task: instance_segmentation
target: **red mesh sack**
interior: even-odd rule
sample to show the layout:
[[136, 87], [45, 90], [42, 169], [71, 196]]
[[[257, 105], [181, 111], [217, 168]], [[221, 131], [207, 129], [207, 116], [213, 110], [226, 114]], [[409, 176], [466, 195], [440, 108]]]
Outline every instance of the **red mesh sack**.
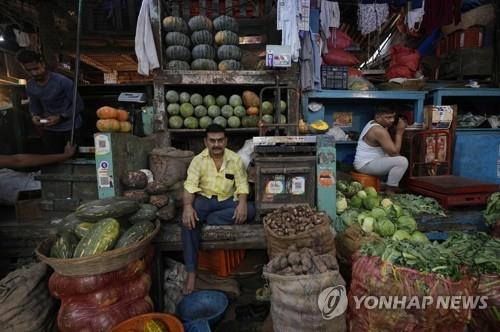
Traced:
[[391, 331], [420, 332], [442, 331], [453, 332], [463, 332], [471, 316], [471, 309], [461, 307], [457, 309], [439, 307], [435, 305], [429, 305], [423, 308], [407, 308], [400, 306], [387, 308], [384, 306], [371, 308], [365, 305], [356, 305], [355, 297], [359, 300], [364, 296], [387, 297], [396, 295], [400, 299], [405, 295], [407, 299], [415, 296], [419, 297], [430, 296], [437, 304], [437, 296], [470, 296], [473, 292], [474, 279], [466, 277], [457, 281], [452, 281], [432, 273], [424, 273], [408, 268], [397, 267], [387, 262], [383, 262], [379, 257], [372, 257], [355, 255], [355, 261], [352, 268], [352, 277], [349, 295], [349, 310], [348, 315], [350, 322], [350, 331]]
[[348, 70], [348, 76], [351, 77], [362, 77], [363, 75], [362, 71], [354, 67], [349, 67]]
[[144, 273], [137, 278], [127, 282], [119, 283], [100, 289], [92, 293], [79, 295], [64, 299], [62, 303], [68, 303], [71, 307], [88, 308], [104, 308], [120, 301], [129, 301], [144, 297], [149, 294], [151, 283], [151, 278], [148, 274]]
[[58, 327], [61, 332], [74, 332], [78, 331], [101, 332], [108, 331], [119, 323], [132, 317], [153, 311], [153, 304], [149, 296], [142, 298], [129, 301], [120, 301], [110, 306], [103, 309], [75, 307], [70, 303], [67, 304], [63, 303], [59, 311], [57, 319]]
[[393, 78], [413, 78], [415, 73], [410, 70], [407, 66], [402, 65], [398, 65], [392, 66], [392, 64], [387, 72], [386, 71], [385, 78], [389, 80]]
[[330, 36], [327, 41], [327, 46], [329, 50], [332, 49], [338, 48], [339, 49], [344, 49], [348, 47], [352, 44], [352, 40], [346, 33], [339, 29], [334, 28], [330, 28], [331, 32]]
[[112, 283], [119, 283], [136, 278], [140, 274], [144, 272], [145, 268], [145, 262], [142, 260], [137, 260], [127, 265], [125, 268], [119, 270], [98, 275], [91, 276], [75, 277], [64, 276], [56, 272], [52, 274], [49, 280], [49, 288], [53, 296], [59, 299], [80, 294], [88, 294], [105, 287]]
[[386, 78], [390, 79], [398, 77], [407, 78], [412, 78], [415, 76], [415, 72], [418, 70], [420, 62], [420, 55], [417, 50], [412, 49], [405, 47], [401, 45], [396, 45], [391, 48], [391, 61], [389, 69], [386, 73]]
[[337, 66], [353, 66], [359, 63], [359, 61], [356, 56], [353, 55], [341, 49], [329, 49], [329, 50], [328, 54], [324, 55], [323, 58], [324, 63], [328, 65]]
[[500, 275], [481, 275], [478, 281], [476, 293], [477, 296], [486, 296], [487, 309], [473, 309], [470, 327], [474, 332], [494, 332], [499, 331], [500, 327]]

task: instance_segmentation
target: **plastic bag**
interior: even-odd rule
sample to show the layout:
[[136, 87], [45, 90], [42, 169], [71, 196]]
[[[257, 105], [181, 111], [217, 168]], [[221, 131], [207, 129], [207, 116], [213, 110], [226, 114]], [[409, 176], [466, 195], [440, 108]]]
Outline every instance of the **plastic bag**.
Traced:
[[323, 60], [325, 64], [335, 66], [353, 66], [358, 64], [359, 63], [359, 59], [355, 56], [341, 49], [331, 49], [327, 54], [323, 56]]
[[249, 139], [245, 141], [244, 145], [237, 153], [241, 158], [246, 168], [248, 167], [250, 163], [252, 158], [252, 154], [254, 150], [254, 144], [252, 139]]
[[349, 139], [347, 134], [339, 127], [337, 126], [332, 126], [334, 127], [330, 128], [326, 134], [327, 135], [332, 136], [334, 137], [336, 141], [345, 141]]
[[375, 86], [372, 83], [365, 79], [361, 77], [353, 77], [349, 76], [348, 79], [348, 89], [350, 90], [359, 91], [363, 91], [376, 90]]

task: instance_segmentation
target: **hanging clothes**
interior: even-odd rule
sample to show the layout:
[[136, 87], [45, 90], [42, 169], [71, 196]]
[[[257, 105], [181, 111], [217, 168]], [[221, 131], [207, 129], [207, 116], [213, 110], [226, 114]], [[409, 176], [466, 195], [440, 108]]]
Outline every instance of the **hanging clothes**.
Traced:
[[135, 40], [135, 51], [138, 61], [138, 73], [142, 75], [149, 76], [150, 72], [155, 69], [160, 67], [154, 39], [149, 15], [152, 4], [152, 0], [143, 0], [137, 21]]
[[[412, 10], [408, 11], [407, 18], [406, 16], [406, 21], [408, 28], [410, 32], [418, 32], [420, 29], [421, 23], [422, 23], [425, 12], [425, 1], [423, 0], [418, 4], [421, 7], [417, 8], [412, 7]], [[413, 2], [412, 5], [413, 7]]]
[[358, 5], [358, 30], [360, 30], [362, 35], [366, 35], [370, 33], [379, 29], [384, 23], [387, 19], [389, 15], [389, 5], [387, 1], [377, 0], [372, 1], [368, 1], [362, 0]]
[[327, 40], [330, 36], [330, 27], [336, 28], [340, 27], [340, 8], [338, 2], [335, 2], [323, 0], [321, 1], [320, 18], [320, 25], [324, 35]]
[[313, 49], [310, 31], [303, 31], [300, 33], [301, 37], [300, 64], [300, 84], [302, 91], [308, 91], [313, 89], [314, 85], [314, 76], [313, 53]]
[[282, 45], [286, 45], [291, 47], [291, 51], [292, 61], [297, 62], [299, 59], [300, 46], [299, 29], [298, 24], [299, 26], [300, 7], [299, 0], [281, 0], [279, 6], [277, 18], [278, 22], [277, 23], [278, 30], [282, 30]]
[[427, 0], [425, 3], [425, 12], [422, 23], [423, 30], [426, 35], [430, 35], [436, 29], [449, 24], [453, 23], [458, 24], [461, 20], [461, 8], [462, 0]]
[[16, 37], [16, 41], [19, 46], [20, 47], [25, 48], [30, 46], [30, 35], [25, 32], [15, 28], [14, 27], [13, 31]]

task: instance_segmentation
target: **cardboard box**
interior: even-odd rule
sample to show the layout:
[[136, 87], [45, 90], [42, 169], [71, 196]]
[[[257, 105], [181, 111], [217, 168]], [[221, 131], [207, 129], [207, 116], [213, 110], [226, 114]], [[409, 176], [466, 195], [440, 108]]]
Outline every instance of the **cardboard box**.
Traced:
[[42, 218], [42, 215], [40, 207], [41, 197], [41, 190], [32, 190], [30, 191], [19, 191], [15, 206], [16, 219], [20, 222], [28, 222]]
[[452, 122], [456, 119], [457, 109], [457, 105], [438, 105], [440, 106], [433, 105], [425, 106], [424, 113], [424, 127], [428, 129], [448, 129], [452, 127]]

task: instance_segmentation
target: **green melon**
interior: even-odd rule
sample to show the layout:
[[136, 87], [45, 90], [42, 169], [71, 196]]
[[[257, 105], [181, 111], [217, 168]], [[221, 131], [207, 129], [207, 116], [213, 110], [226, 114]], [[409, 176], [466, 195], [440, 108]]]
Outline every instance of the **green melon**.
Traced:
[[220, 107], [221, 107], [227, 104], [227, 97], [223, 95], [219, 95], [216, 99], [216, 104]]
[[173, 129], [178, 129], [182, 128], [183, 122], [183, 120], [180, 116], [176, 115], [175, 115], [170, 117], [168, 123], [169, 123], [169, 127]]
[[281, 100], [280, 101], [280, 112], [283, 113], [284, 113], [287, 107], [287, 105], [285, 101]]
[[179, 95], [177, 91], [173, 90], [168, 90], [166, 93], [165, 98], [167, 102], [172, 103], [177, 103], [179, 99]]
[[198, 118], [199, 118], [203, 117], [207, 115], [207, 111], [206, 107], [202, 105], [199, 105], [195, 107], [194, 111], [194, 115]]
[[233, 111], [235, 116], [241, 117], [240, 118], [245, 116], [246, 114], [246, 109], [242, 106], [236, 106]]
[[243, 105], [242, 98], [238, 95], [231, 95], [229, 99], [229, 104], [233, 107], [239, 106]]
[[236, 116], [232, 116], [228, 118], [227, 122], [229, 127], [233, 128], [237, 128], [240, 127], [241, 123], [240, 119]]
[[208, 115], [213, 118], [219, 116], [221, 111], [219, 106], [215, 105], [213, 105], [208, 108]]
[[181, 104], [184, 103], [189, 103], [190, 101], [190, 94], [186, 92], [181, 92], [179, 96], [179, 101]]
[[272, 115], [266, 114], [262, 116], [262, 121], [266, 123], [273, 123], [274, 119]]
[[167, 106], [167, 113], [170, 115], [178, 115], [180, 111], [180, 105], [176, 103], [172, 103]]
[[285, 124], [287, 123], [287, 119], [285, 115], [281, 114], [280, 115], [280, 121], [279, 119], [280, 124]]
[[198, 126], [198, 119], [194, 118], [196, 117], [189, 116], [184, 119], [184, 126], [189, 129], [196, 129]]
[[207, 108], [211, 106], [216, 104], [216, 101], [214, 96], [209, 94], [210, 95], [206, 95], [203, 100], [204, 104]]
[[268, 101], [264, 101], [262, 104], [262, 112], [263, 114], [272, 115], [273, 113], [273, 105], [272, 103]]
[[225, 118], [221, 116], [217, 116], [213, 121], [214, 124], [217, 124], [225, 128], [227, 126], [227, 122], [226, 118]]
[[193, 106], [197, 107], [196, 106], [203, 104], [203, 98], [200, 94], [196, 93], [194, 94], [192, 94], [190, 98], [190, 102]]
[[180, 113], [182, 117], [186, 118], [192, 116], [194, 112], [194, 108], [193, 107], [190, 103], [183, 103], [180, 107]]
[[253, 116], [246, 116], [242, 118], [242, 126], [245, 127], [258, 127], [259, 117], [257, 116], [251, 115]]
[[223, 105], [221, 109], [221, 115], [225, 117], [225, 118], [229, 118], [229, 117], [233, 116], [233, 107], [230, 105]]
[[208, 116], [204, 116], [199, 119], [199, 127], [203, 129], [206, 129], [211, 123], [212, 125], [212, 118]]

